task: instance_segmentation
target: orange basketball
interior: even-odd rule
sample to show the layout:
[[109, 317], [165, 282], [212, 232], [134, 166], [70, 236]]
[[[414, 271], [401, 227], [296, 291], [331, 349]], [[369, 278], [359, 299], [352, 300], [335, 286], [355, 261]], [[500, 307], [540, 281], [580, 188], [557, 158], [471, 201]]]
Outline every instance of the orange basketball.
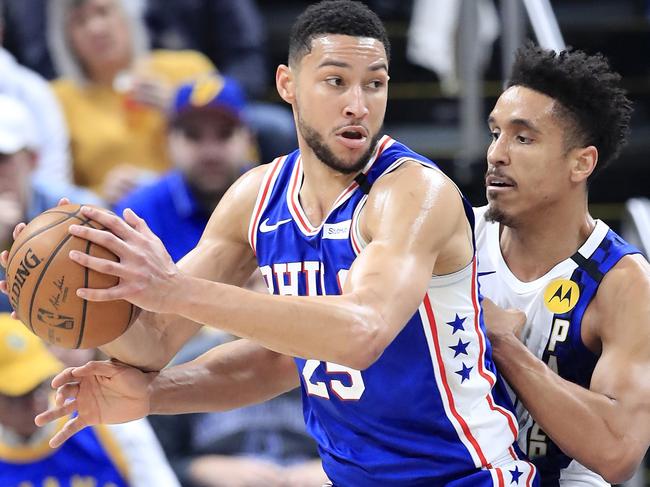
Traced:
[[101, 225], [83, 216], [80, 212], [80, 205], [70, 204], [48, 210], [33, 219], [21, 233], [13, 244], [8, 257], [7, 284], [10, 302], [18, 317], [31, 331], [49, 343], [68, 348], [92, 348], [108, 343], [125, 332], [134, 318], [137, 308], [125, 301], [93, 302], [84, 300], [76, 295], [77, 288], [107, 288], [118, 284], [118, 278], [91, 270], [76, 263], [69, 258], [69, 251], [76, 250], [94, 256], [118, 261], [117, 256], [102, 247], [68, 233], [69, 225], [76, 224], [102, 229]]

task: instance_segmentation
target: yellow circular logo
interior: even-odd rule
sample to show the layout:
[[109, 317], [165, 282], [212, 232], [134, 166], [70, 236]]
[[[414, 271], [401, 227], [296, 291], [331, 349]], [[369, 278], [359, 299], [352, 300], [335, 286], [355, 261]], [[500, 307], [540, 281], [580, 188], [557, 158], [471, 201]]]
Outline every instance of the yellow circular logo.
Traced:
[[578, 285], [573, 281], [565, 279], [556, 279], [547, 286], [544, 292], [544, 303], [549, 310], [555, 314], [563, 314], [573, 309], [577, 304], [580, 294]]
[[200, 79], [193, 88], [190, 99], [191, 104], [195, 106], [203, 106], [208, 104], [219, 95], [224, 86], [223, 78], [212, 76]]

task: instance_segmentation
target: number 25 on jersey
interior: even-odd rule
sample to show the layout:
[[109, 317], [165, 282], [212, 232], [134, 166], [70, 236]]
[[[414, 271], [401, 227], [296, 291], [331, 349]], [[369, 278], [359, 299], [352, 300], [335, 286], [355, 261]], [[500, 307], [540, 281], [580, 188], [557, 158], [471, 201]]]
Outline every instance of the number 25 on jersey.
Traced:
[[365, 385], [360, 371], [354, 369], [330, 362], [324, 362], [325, 370], [326, 374], [334, 374], [338, 376], [346, 375], [350, 378], [344, 382], [333, 378], [328, 380], [327, 383], [323, 381], [313, 381], [313, 374], [322, 362], [311, 359], [305, 362], [302, 373], [308, 394], [326, 399], [330, 399], [330, 391], [341, 400], [354, 401], [359, 400], [365, 391]]

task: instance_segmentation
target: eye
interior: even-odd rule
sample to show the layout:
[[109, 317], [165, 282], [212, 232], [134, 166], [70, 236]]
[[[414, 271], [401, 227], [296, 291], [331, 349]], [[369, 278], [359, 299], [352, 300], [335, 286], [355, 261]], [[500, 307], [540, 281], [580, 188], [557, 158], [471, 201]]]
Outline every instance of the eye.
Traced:
[[519, 143], [527, 145], [531, 143], [532, 143], [533, 139], [521, 135], [517, 135], [516, 138]]
[[332, 86], [339, 87], [343, 85], [343, 81], [342, 78], [338, 77], [327, 77], [325, 81]]
[[369, 83], [368, 84], [367, 86], [373, 89], [377, 89], [381, 88], [385, 84], [383, 81], [379, 80], [374, 80]]
[[498, 138], [500, 134], [500, 132], [496, 131], [490, 131], [490, 133], [492, 141], [496, 141]]
[[196, 142], [200, 140], [201, 136], [200, 130], [195, 127], [189, 126], [182, 128], [182, 131], [185, 137], [191, 141]]

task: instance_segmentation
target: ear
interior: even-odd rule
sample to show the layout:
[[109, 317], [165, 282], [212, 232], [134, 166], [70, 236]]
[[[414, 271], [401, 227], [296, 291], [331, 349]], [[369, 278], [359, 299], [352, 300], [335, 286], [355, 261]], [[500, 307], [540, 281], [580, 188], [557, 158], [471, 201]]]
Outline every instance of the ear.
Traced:
[[575, 183], [579, 183], [587, 180], [590, 175], [592, 174], [596, 167], [598, 159], [598, 149], [594, 146], [589, 146], [584, 148], [576, 149], [573, 158], [571, 174], [571, 181]]
[[279, 94], [282, 99], [289, 104], [293, 104], [295, 100], [295, 74], [289, 66], [282, 64], [278, 66], [276, 73], [276, 87]]

